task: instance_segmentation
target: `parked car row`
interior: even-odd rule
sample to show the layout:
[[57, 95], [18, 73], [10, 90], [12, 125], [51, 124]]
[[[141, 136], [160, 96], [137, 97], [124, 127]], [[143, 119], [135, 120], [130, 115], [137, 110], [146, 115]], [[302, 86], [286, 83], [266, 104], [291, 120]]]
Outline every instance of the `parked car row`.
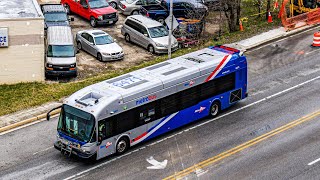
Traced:
[[74, 46], [73, 36], [69, 22], [75, 20], [72, 18], [69, 19], [65, 9], [61, 4], [45, 4], [40, 6], [41, 7], [45, 20], [44, 29], [46, 30], [45, 45], [45, 58], [44, 62], [45, 70], [45, 77], [48, 78], [54, 76], [77, 76], [76, 49]]
[[[67, 17], [69, 13], [74, 13], [88, 20], [93, 28], [98, 25], [115, 24], [118, 20], [118, 12], [114, 9], [118, 7], [119, 11], [128, 16], [125, 20], [121, 29], [121, 33], [127, 42], [136, 44], [146, 49], [151, 53], [167, 53], [169, 44], [169, 34], [166, 26], [164, 26], [164, 21], [168, 14], [169, 0], [77, 0], [61, 0], [61, 4], [42, 5], [41, 7], [45, 17], [46, 41], [45, 73], [46, 77], [53, 76], [77, 76], [77, 71], [76, 54], [80, 49], [93, 56], [100, 61], [109, 61], [120, 60], [124, 58], [124, 54], [123, 50], [109, 34], [101, 30], [82, 30], [77, 32], [74, 40], [69, 22], [75, 19]], [[208, 12], [206, 6], [196, 0], [174, 0], [173, 12], [176, 18], [183, 17], [188, 19], [187, 12], [191, 11], [200, 15], [198, 18], [202, 18]], [[177, 50], [179, 46], [176, 38], [172, 36], [171, 46], [173, 51]]]

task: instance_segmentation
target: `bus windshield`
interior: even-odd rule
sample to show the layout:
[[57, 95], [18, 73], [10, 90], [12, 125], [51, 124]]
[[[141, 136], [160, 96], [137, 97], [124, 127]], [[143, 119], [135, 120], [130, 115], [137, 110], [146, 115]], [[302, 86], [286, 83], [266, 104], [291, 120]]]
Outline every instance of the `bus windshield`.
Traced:
[[89, 142], [92, 136], [92, 133], [94, 129], [94, 123], [95, 125], [94, 117], [90, 114], [86, 112], [80, 110], [67, 105], [64, 105], [62, 109], [58, 124], [58, 131], [60, 131], [71, 137], [84, 142]]

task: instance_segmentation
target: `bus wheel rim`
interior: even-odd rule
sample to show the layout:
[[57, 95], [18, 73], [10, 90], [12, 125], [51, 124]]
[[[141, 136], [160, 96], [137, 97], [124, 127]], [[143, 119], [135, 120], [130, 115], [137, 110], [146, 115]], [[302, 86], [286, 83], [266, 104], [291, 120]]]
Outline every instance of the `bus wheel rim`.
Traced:
[[118, 152], [120, 152], [120, 153], [124, 151], [126, 148], [126, 142], [123, 140], [122, 140], [118, 143], [117, 150], [118, 148]]
[[218, 111], [218, 105], [215, 104], [212, 106], [211, 113], [213, 116], [217, 115]]

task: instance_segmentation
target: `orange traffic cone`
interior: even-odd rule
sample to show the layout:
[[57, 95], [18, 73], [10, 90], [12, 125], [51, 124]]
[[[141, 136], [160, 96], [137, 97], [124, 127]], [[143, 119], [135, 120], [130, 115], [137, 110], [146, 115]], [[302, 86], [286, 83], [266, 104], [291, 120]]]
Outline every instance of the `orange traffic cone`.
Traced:
[[243, 29], [242, 20], [239, 20], [239, 24], [240, 28], [239, 27], [240, 31], [241, 31], [245, 30]]
[[315, 47], [320, 47], [320, 32], [315, 32], [317, 33], [314, 33], [313, 43], [312, 46]]
[[271, 13], [272, 12], [268, 11], [268, 23], [272, 23], [273, 22], [272, 19]]

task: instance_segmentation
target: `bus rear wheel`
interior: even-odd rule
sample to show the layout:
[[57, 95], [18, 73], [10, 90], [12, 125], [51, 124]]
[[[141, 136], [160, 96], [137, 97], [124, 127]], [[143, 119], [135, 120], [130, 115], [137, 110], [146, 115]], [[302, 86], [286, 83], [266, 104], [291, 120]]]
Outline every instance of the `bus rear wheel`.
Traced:
[[122, 139], [121, 137], [117, 143], [116, 148], [116, 152], [117, 154], [121, 154], [125, 153], [128, 149], [129, 147], [129, 143], [128, 138], [124, 138], [124, 136]]
[[214, 102], [213, 103], [210, 108], [209, 116], [212, 118], [216, 117], [219, 113], [220, 111], [220, 103], [216, 101]]

